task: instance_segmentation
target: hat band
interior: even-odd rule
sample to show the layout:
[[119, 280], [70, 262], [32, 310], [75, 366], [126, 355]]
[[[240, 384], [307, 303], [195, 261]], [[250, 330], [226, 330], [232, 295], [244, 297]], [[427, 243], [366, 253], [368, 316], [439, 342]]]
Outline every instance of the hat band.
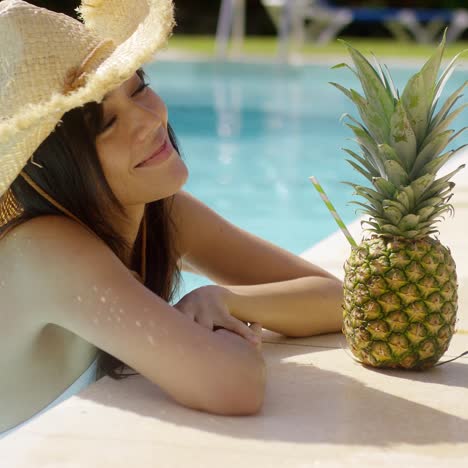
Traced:
[[23, 211], [22, 208], [14, 196], [10, 187], [1, 198], [0, 196], [0, 228], [2, 227], [21, 215]]
[[67, 94], [84, 85], [86, 81], [87, 74], [95, 69], [112, 53], [115, 48], [115, 44], [111, 39], [106, 39], [99, 42], [84, 59], [80, 65], [69, 70], [65, 79], [64, 92]]

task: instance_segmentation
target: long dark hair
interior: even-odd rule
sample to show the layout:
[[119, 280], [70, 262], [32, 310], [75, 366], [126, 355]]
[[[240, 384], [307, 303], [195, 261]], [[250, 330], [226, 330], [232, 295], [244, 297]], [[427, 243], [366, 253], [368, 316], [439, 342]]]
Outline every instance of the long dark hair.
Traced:
[[[81, 107], [73, 109], [64, 114], [56, 128], [38, 148], [23, 170], [30, 177], [57, 202], [77, 217], [98, 235], [122, 261], [131, 247], [115, 229], [108, 216], [126, 218], [124, 208], [115, 196], [106, 179], [99, 161], [94, 140], [103, 124], [103, 112], [101, 103], [91, 102]], [[173, 196], [146, 204], [147, 233], [146, 254], [146, 277], [145, 286], [169, 303], [178, 292], [181, 279], [181, 273], [177, 263], [179, 256], [174, 242], [175, 226], [172, 216]], [[65, 214], [40, 195], [20, 176], [15, 179], [11, 187], [14, 196], [24, 210], [20, 216], [0, 229], [0, 234], [13, 223], [17, 225], [38, 216], [49, 214], [62, 215]], [[132, 374], [115, 373], [117, 369], [123, 370], [126, 364], [100, 349], [99, 362], [99, 373], [116, 379], [120, 379]], [[142, 233], [140, 228], [131, 256], [130, 269], [141, 272], [141, 263]], [[174, 147], [179, 154], [179, 146], [172, 128], [168, 124], [169, 136]], [[147, 76], [140, 68], [137, 73], [142, 80]], [[33, 163], [41, 165], [43, 169]]]

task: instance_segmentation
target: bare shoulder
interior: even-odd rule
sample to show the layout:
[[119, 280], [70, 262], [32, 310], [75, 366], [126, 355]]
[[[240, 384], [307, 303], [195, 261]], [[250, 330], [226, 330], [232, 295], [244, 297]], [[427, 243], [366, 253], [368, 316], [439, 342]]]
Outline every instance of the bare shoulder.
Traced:
[[186, 191], [181, 190], [173, 196], [173, 217], [177, 227], [177, 239], [179, 250], [182, 256], [186, 255], [191, 249], [194, 238], [193, 234], [193, 230], [196, 225], [197, 232], [205, 231], [205, 228], [209, 226], [217, 220], [221, 219], [217, 213], [207, 205], [193, 195]]
[[[41, 258], [48, 254], [54, 255], [55, 247], [59, 248], [65, 245], [71, 249], [71, 255], [78, 247], [76, 244], [77, 238], [84, 236], [95, 241], [105, 246], [105, 244], [96, 236], [91, 235], [89, 231], [68, 217], [60, 215], [42, 215], [22, 223], [16, 227], [6, 236], [11, 250], [28, 248], [28, 254], [27, 259], [28, 263], [36, 258], [33, 254], [39, 250]], [[25, 258], [25, 255], [20, 256]]]
[[[16, 229], [15, 237], [8, 240], [22, 253], [16, 273], [17, 279], [28, 292], [28, 302], [36, 304], [35, 319], [63, 327], [124, 362], [161, 388], [177, 401], [187, 406], [209, 411], [236, 411], [225, 406], [229, 403], [215, 396], [231, 392], [233, 396], [241, 391], [239, 370], [234, 366], [233, 355], [228, 353], [221, 338], [211, 331], [186, 317], [157, 295], [140, 283], [106, 244], [91, 232], [69, 218], [58, 216], [44, 216], [27, 222]], [[251, 362], [250, 372], [255, 369], [254, 356], [245, 350], [244, 363]], [[221, 382], [215, 377], [224, 371], [228, 377], [226, 382]], [[244, 404], [252, 395], [245, 395]]]
[[177, 229], [179, 249], [182, 255], [186, 253], [186, 243], [184, 238], [186, 235], [185, 226], [191, 224], [195, 217], [194, 209], [201, 203], [198, 199], [189, 193], [183, 190], [181, 190], [173, 196], [172, 213]]
[[[89, 264], [107, 269], [109, 262], [121, 262], [104, 242], [74, 221], [64, 216], [50, 215], [44, 215], [24, 222], [7, 234], [3, 251], [10, 259], [12, 279], [16, 284], [21, 284], [24, 290], [28, 290], [27, 300], [29, 304], [34, 296], [37, 306], [36, 310], [31, 312], [31, 318], [44, 325], [53, 321], [55, 317], [51, 307], [57, 299], [56, 295], [57, 291], [71, 291], [75, 288], [81, 289], [87, 285], [86, 277], [89, 273]], [[24, 308], [24, 313], [29, 314], [28, 308]]]

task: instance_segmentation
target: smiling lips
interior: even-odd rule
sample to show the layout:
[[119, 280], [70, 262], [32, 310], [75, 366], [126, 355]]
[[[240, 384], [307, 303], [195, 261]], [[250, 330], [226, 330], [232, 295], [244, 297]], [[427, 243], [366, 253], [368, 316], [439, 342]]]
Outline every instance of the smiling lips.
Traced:
[[168, 155], [167, 153], [170, 153], [170, 146], [171, 146], [168, 141], [167, 135], [166, 135], [163, 142], [153, 154], [141, 162], [136, 166], [135, 165], [136, 168], [144, 166], [151, 162], [155, 162], [158, 160], [165, 160]]

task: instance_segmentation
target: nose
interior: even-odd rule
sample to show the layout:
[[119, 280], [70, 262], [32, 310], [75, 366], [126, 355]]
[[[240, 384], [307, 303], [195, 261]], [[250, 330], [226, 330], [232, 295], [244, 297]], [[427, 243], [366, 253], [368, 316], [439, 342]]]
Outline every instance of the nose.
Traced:
[[167, 111], [166, 106], [162, 103], [155, 107], [149, 108], [148, 106], [137, 103], [133, 103], [130, 119], [134, 126], [135, 140], [140, 143], [146, 142], [149, 138], [154, 137], [154, 135], [161, 126], [166, 127], [167, 115]]

